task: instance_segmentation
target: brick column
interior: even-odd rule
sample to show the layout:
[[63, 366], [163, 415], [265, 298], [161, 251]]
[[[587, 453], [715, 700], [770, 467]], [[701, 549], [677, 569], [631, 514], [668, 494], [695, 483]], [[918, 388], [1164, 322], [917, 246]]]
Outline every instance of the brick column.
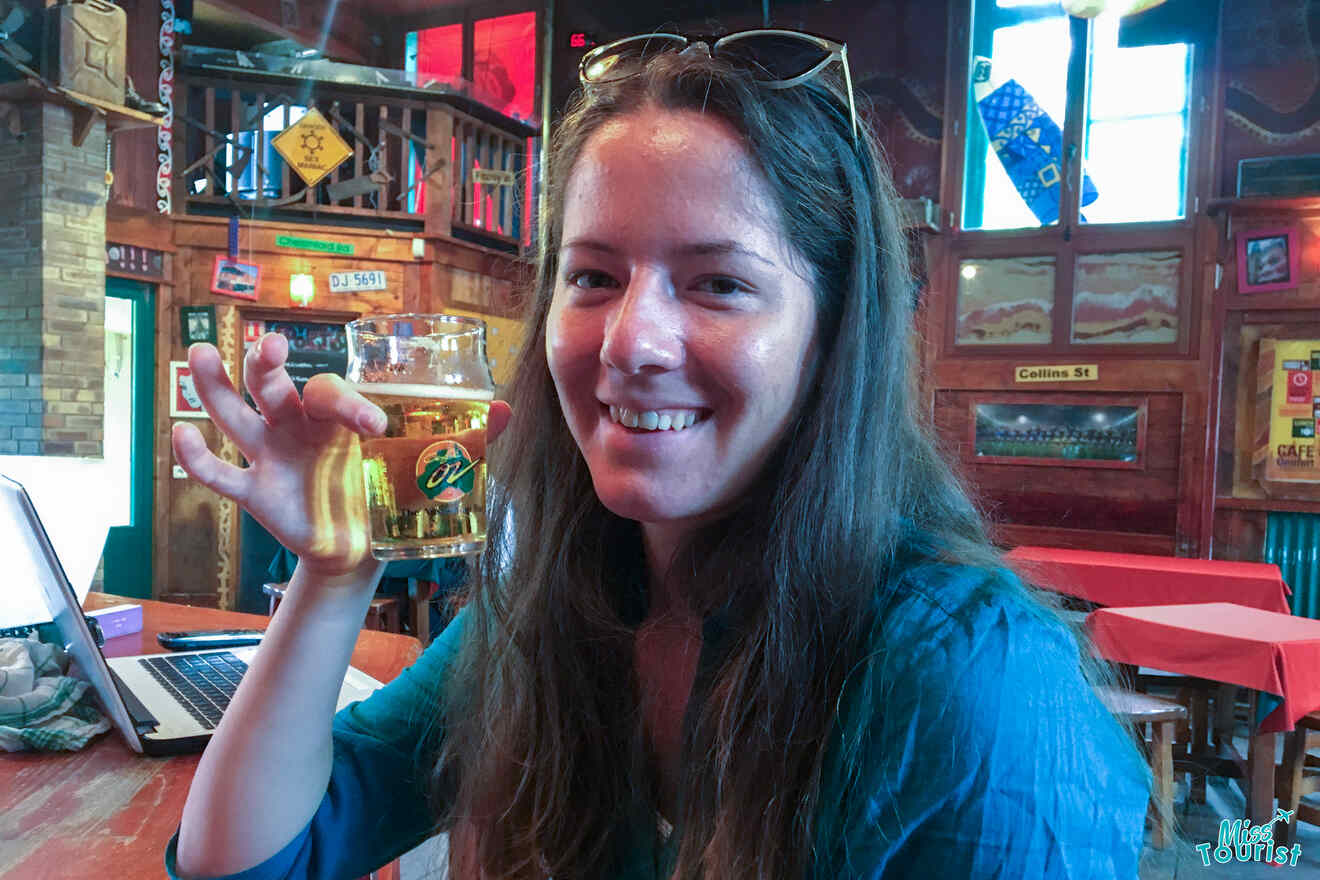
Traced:
[[0, 454], [101, 456], [103, 444], [104, 393], [105, 199], [105, 123], [99, 119], [81, 145], [73, 146], [72, 110], [54, 103], [26, 103], [20, 106], [21, 135], [17, 138], [0, 126]]

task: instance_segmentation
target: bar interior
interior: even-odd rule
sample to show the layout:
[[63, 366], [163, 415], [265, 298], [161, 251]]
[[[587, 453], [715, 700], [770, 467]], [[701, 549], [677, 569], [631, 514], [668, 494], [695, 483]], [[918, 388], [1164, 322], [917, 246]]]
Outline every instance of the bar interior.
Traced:
[[[250, 651], [283, 602], [295, 605], [298, 556], [234, 499], [192, 478], [179, 459], [180, 434], [198, 438], [227, 467], [250, 465], [242, 439], [216, 425], [192, 346], [210, 344], [239, 396], [256, 409], [244, 360], [274, 333], [287, 344], [286, 370], [298, 392], [318, 373], [356, 379], [352, 322], [381, 315], [453, 315], [481, 320], [490, 387], [458, 388], [460, 400], [506, 401], [520, 359], [548, 340], [534, 323], [536, 267], [548, 221], [547, 146], [587, 71], [583, 55], [632, 34], [732, 34], [779, 28], [838, 40], [858, 123], [876, 134], [892, 174], [911, 273], [914, 406], [985, 519], [1003, 564], [1050, 599], [1109, 677], [1096, 694], [1134, 737], [1151, 778], [1139, 876], [1274, 877], [1273, 868], [1320, 873], [1320, 67], [1320, 5], [1302, 0], [648, 0], [644, 2], [403, 0], [0, 0], [0, 471], [7, 498], [0, 545], [17, 566], [0, 584], [0, 667], [17, 651], [42, 682], [35, 640], [65, 644], [74, 666], [49, 673], [84, 685], [58, 733], [4, 712], [11, 688], [0, 695], [0, 880], [160, 876], [205, 744], [242, 675], [225, 662], [204, 671], [202, 695], [184, 704], [204, 732], [164, 739], [114, 659], [170, 655], [164, 634], [239, 631], [228, 643], [184, 638], [173, 647]], [[400, 676], [465, 607], [476, 556], [391, 559], [365, 609], [341, 706]], [[440, 834], [368, 874], [376, 878], [428, 878], [456, 836]], [[454, 486], [484, 455], [449, 443], [425, 478]], [[148, 663], [142, 668], [171, 691], [192, 685]], [[856, 426], [863, 440], [892, 414], [876, 411]]]

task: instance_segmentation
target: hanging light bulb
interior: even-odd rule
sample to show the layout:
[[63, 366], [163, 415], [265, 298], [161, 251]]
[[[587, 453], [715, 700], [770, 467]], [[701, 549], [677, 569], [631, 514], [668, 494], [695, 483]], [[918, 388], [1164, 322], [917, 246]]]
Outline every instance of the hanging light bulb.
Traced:
[[1062, 0], [1062, 7], [1067, 14], [1084, 19], [1091, 19], [1103, 14], [1116, 14], [1122, 16], [1135, 14], [1162, 4], [1166, 0]]
[[309, 274], [291, 274], [290, 279], [290, 295], [292, 300], [303, 307], [307, 307], [314, 297], [315, 289], [314, 275]]

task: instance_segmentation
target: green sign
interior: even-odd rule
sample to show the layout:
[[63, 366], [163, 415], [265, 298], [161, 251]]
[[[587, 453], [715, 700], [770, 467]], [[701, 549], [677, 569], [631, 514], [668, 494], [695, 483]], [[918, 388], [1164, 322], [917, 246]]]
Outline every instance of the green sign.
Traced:
[[347, 243], [337, 242], [303, 238], [285, 235], [277, 235], [275, 240], [276, 246], [341, 255], [352, 255], [354, 251], [354, 245]]

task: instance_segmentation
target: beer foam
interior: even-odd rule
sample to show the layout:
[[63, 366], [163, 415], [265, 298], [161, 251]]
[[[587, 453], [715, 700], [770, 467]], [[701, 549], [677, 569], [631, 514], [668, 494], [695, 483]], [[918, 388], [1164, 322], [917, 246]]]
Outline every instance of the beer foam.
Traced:
[[422, 398], [433, 400], [448, 399], [452, 400], [489, 401], [493, 400], [494, 394], [493, 390], [465, 388], [453, 386], [399, 383], [347, 383], [357, 392], [366, 395], [385, 395]]

